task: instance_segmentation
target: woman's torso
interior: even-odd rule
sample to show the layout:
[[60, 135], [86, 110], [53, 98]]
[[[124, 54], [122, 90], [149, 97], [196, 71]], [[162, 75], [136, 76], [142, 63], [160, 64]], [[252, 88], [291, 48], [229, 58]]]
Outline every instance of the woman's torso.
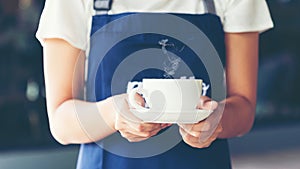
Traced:
[[[218, 140], [208, 148], [204, 149], [199, 149], [190, 147], [182, 141], [178, 140], [171, 149], [159, 153], [155, 152], [152, 156], [138, 151], [154, 151], [159, 149], [167, 139], [178, 138], [178, 130], [165, 139], [162, 139], [158, 142], [153, 141], [138, 143], [129, 143], [117, 133], [97, 143], [86, 144], [82, 145], [79, 158], [78, 165], [79, 169], [87, 168], [91, 169], [95, 168], [108, 169], [137, 169], [141, 168], [150, 169], [163, 168], [167, 169], [182, 168], [194, 169], [203, 168], [213, 169], [222, 168], [230, 168], [230, 161], [228, 148], [226, 140]], [[177, 40], [164, 35], [156, 34], [152, 36], [146, 33], [145, 35], [134, 35], [119, 42], [115, 46], [110, 49], [101, 62], [97, 61], [99, 54], [100, 48], [106, 45], [106, 40], [110, 41], [113, 37], [117, 38], [121, 37], [122, 33], [109, 30], [109, 32], [102, 32], [100, 37], [104, 39], [95, 43], [91, 37], [91, 52], [89, 58], [89, 74], [87, 82], [87, 97], [89, 101], [98, 101], [115, 94], [112, 89], [114, 85], [112, 82], [116, 70], [130, 54], [140, 50], [152, 48], [160, 49], [158, 41], [159, 38], [163, 39], [170, 38], [170, 40]], [[225, 53], [224, 44], [224, 34], [220, 18], [216, 16], [215, 12], [211, 14], [193, 15], [178, 15], [179, 18], [185, 19], [193, 24], [204, 33], [215, 47], [221, 58], [224, 62]], [[178, 9], [178, 13], [186, 13], [183, 7], [185, 5], [178, 1], [170, 3], [167, 1], [144, 2], [144, 4], [137, 3], [129, 8], [119, 0], [112, 3], [112, 10], [108, 10], [108, 15], [97, 16], [93, 17], [92, 36], [96, 34], [99, 29], [104, 27], [109, 23], [120, 18], [130, 16], [128, 13], [123, 13], [114, 15], [113, 11], [123, 7], [124, 11], [140, 12], [134, 9], [146, 10], [138, 6], [147, 4], [149, 9], [159, 9], [154, 11], [165, 13], [160, 6], [163, 6]], [[188, 46], [183, 49], [176, 49], [172, 51], [177, 54], [190, 65], [195, 74], [196, 78], [206, 77], [209, 82], [209, 77], [203, 73], [203, 66], [193, 51]], [[141, 70], [141, 72], [137, 72], [133, 79], [127, 79], [122, 77], [118, 81], [117, 85], [122, 84], [132, 80], [140, 80], [145, 77], [163, 78], [163, 71], [151, 69], [152, 70]], [[128, 27], [123, 25], [115, 25], [116, 30], [121, 30], [118, 28], [125, 28], [124, 32], [128, 32], [132, 28], [136, 29], [140, 23], [137, 19], [136, 24]], [[204, 6], [201, 1], [190, 0], [195, 11]], [[126, 91], [126, 85], [118, 87], [119, 92]], [[186, 59], [187, 55], [191, 55], [191, 59]], [[136, 151], [137, 154], [132, 155], [131, 151]], [[134, 3], [134, 1], [127, 1], [129, 3]], [[194, 35], [187, 35], [192, 38]], [[119, 5], [114, 7], [114, 3]], [[208, 11], [203, 11], [200, 13], [205, 13]]]

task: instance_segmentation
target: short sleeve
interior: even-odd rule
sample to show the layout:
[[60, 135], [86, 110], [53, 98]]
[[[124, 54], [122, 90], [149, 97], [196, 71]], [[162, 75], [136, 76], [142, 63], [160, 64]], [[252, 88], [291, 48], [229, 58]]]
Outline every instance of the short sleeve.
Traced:
[[237, 33], [240, 32], [262, 32], [267, 30], [273, 27], [273, 23], [271, 17], [268, 6], [265, 0], [228, 0], [228, 3], [225, 10], [224, 15], [224, 31], [227, 32]]
[[59, 38], [65, 40], [73, 46], [86, 51], [87, 45], [88, 25], [89, 23], [87, 6], [83, 0], [71, 0], [73, 1], [65, 0], [46, 0], [45, 4], [40, 20], [39, 26], [36, 35], [37, 38], [43, 46], [45, 38]]

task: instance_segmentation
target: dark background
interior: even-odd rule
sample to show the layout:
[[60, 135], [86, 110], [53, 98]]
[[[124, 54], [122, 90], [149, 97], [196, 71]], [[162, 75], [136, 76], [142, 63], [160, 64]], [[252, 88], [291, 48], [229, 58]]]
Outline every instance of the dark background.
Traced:
[[[49, 131], [45, 102], [42, 62], [42, 50], [40, 44], [35, 38], [35, 34], [38, 24], [39, 17], [44, 3], [44, 0], [0, 0], [0, 110], [0, 151], [5, 151], [18, 149], [33, 149], [59, 147], [52, 137]], [[300, 45], [300, 18], [300, 0], [268, 0], [274, 22], [275, 28], [261, 35], [260, 48], [260, 62], [257, 113], [256, 120], [253, 130], [261, 130], [264, 128], [292, 125], [300, 122], [300, 90], [298, 86], [300, 86]]]

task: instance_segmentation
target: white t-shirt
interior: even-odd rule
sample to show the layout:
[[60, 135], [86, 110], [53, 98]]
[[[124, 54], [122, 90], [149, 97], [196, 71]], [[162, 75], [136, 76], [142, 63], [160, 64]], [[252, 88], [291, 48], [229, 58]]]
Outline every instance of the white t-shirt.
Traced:
[[[93, 9], [93, 0], [46, 0], [43, 12], [41, 16], [38, 30], [36, 36], [40, 41], [43, 46], [43, 39], [48, 38], [60, 38], [65, 40], [75, 47], [86, 51], [88, 44], [91, 25], [91, 19], [95, 12]], [[265, 0], [214, 0], [217, 15], [221, 18], [225, 32], [252, 32], [256, 31], [261, 32], [273, 27], [273, 23]], [[172, 13], [177, 13], [200, 14], [204, 13], [204, 7], [203, 0], [113, 0], [112, 8], [107, 14], [115, 14], [127, 12], [149, 12]]]

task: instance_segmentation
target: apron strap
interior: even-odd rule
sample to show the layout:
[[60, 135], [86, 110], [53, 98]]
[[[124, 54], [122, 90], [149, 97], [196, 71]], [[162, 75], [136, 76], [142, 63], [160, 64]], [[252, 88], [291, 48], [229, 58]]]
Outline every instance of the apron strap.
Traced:
[[103, 13], [107, 12], [106, 13], [111, 9], [112, 1], [113, 0], [94, 0], [94, 9], [98, 12], [105, 12]]
[[215, 14], [216, 14], [216, 12], [214, 0], [203, 0], [205, 11], [206, 13]]

